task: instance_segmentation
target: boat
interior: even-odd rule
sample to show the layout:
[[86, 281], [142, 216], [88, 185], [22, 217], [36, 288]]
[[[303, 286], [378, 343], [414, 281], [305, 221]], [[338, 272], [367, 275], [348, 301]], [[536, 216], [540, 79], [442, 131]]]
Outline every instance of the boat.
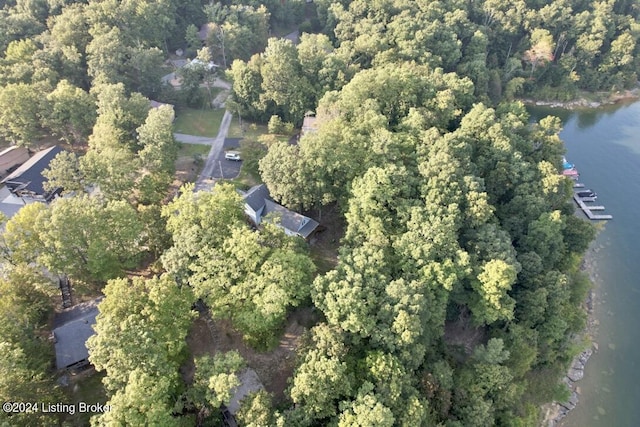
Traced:
[[576, 179], [579, 175], [577, 169], [574, 168], [570, 169], [564, 169], [562, 175], [569, 177], [576, 177]]
[[563, 164], [563, 169], [566, 170], [575, 169], [575, 165], [567, 161], [566, 157], [563, 156], [562, 160]]

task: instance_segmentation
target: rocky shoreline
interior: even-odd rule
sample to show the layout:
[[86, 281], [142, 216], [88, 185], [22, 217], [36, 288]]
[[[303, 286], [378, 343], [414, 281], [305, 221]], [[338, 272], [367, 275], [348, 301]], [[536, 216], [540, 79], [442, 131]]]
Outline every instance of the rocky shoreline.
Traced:
[[595, 101], [582, 98], [566, 102], [558, 101], [549, 101], [529, 99], [521, 99], [520, 101], [527, 105], [544, 106], [555, 108], [560, 108], [569, 110], [588, 109], [593, 109], [608, 105], [611, 105], [627, 101], [632, 101], [640, 99], [640, 88], [634, 88], [634, 89], [607, 94], [603, 94], [603, 99]]
[[591, 248], [585, 255], [585, 257], [581, 266], [581, 270], [587, 273], [592, 284], [592, 287], [585, 302], [585, 309], [588, 315], [587, 326], [584, 332], [583, 337], [591, 343], [591, 346], [583, 351], [574, 358], [566, 375], [561, 381], [567, 386], [571, 393], [568, 401], [564, 402], [554, 402], [543, 406], [544, 416], [543, 425], [549, 427], [556, 427], [567, 415], [572, 410], [577, 406], [581, 392], [581, 387], [577, 384], [584, 376], [584, 372], [587, 362], [594, 352], [598, 352], [598, 344], [594, 339], [597, 334], [599, 322], [594, 316], [594, 309], [596, 294], [594, 287], [596, 282], [595, 279], [593, 264], [593, 253]]

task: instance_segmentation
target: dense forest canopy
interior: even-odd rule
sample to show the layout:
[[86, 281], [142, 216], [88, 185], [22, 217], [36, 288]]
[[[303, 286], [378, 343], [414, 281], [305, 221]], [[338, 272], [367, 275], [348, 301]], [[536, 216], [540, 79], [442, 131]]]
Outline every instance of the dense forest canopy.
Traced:
[[[563, 150], [559, 120], [550, 116], [533, 124], [518, 97], [572, 99], [582, 91], [617, 91], [637, 85], [639, 23], [637, 2], [576, 0], [538, 1], [317, 0], [313, 1], [89, 0], [19, 0], [0, 2], [0, 135], [7, 143], [36, 147], [43, 136], [59, 138], [71, 150], [56, 157], [46, 174], [50, 188], [63, 187], [65, 196], [49, 204], [29, 204], [6, 223], [0, 246], [4, 265], [0, 282], [0, 373], [0, 396], [6, 401], [61, 401], [52, 378], [50, 345], [45, 339], [55, 276], [65, 276], [105, 295], [90, 346], [92, 364], [106, 374], [103, 382], [115, 411], [92, 418], [95, 425], [187, 425], [216, 420], [219, 406], [228, 402], [245, 362], [236, 351], [195, 358], [192, 378], [186, 382], [180, 371], [190, 359], [185, 339], [195, 316], [194, 303], [204, 304], [212, 318], [229, 321], [251, 346], [263, 351], [277, 342], [288, 314], [297, 307], [312, 307], [323, 319], [305, 335], [285, 399], [274, 406], [270, 394], [261, 391], [245, 401], [238, 417], [243, 426], [440, 426], [537, 425], [541, 403], [567, 397], [558, 379], [580, 347], [576, 338], [586, 323], [582, 304], [589, 285], [578, 264], [596, 231], [573, 213], [571, 181], [559, 175]], [[304, 117], [315, 113], [317, 129], [302, 136], [297, 145], [273, 141], [258, 168], [274, 199], [288, 207], [320, 214], [330, 206], [345, 224], [335, 265], [326, 271], [315, 266], [307, 245], [267, 222], [257, 233], [245, 222], [242, 199], [231, 184], [218, 183], [212, 192], [195, 192], [186, 185], [178, 196], [170, 195], [178, 147], [173, 137], [174, 110], [168, 106], [150, 109], [149, 98], [178, 106], [202, 105], [201, 82], [225, 76], [233, 83], [227, 107], [233, 114], [275, 127], [300, 126]], [[177, 50], [221, 66], [216, 76], [201, 68], [181, 71], [182, 91], [162, 83], [166, 58]], [[297, 27], [302, 33], [298, 44], [272, 35]], [[32, 418], [2, 413], [0, 422], [30, 425]], [[147, 277], [133, 272], [145, 263]]]

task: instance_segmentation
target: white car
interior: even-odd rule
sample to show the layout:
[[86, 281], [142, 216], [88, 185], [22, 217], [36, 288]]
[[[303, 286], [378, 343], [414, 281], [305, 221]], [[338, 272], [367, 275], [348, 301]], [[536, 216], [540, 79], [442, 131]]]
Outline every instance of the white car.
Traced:
[[241, 161], [240, 153], [235, 151], [229, 151], [225, 153], [225, 159], [230, 160], [237, 161]]

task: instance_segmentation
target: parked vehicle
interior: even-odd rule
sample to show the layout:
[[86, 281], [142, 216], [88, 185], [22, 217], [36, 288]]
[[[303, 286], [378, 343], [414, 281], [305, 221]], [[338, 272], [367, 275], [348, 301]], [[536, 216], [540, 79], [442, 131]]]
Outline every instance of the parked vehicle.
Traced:
[[239, 152], [235, 151], [229, 151], [225, 153], [225, 159], [235, 161], [240, 161], [242, 160]]

